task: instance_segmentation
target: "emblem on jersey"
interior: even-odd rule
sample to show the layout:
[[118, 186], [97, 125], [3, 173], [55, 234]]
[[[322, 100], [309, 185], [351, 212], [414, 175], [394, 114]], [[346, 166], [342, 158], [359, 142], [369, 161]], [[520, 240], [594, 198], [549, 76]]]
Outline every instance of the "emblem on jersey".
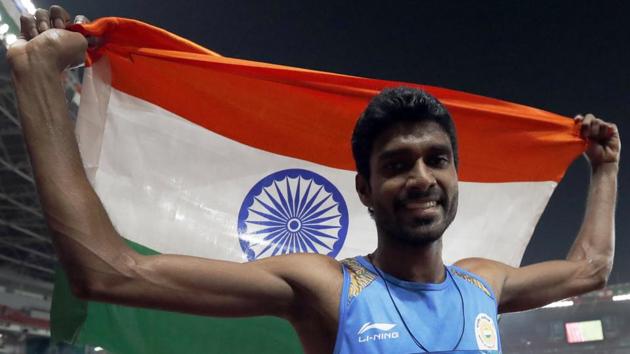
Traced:
[[350, 282], [348, 292], [348, 297], [347, 301], [349, 303], [357, 296], [361, 293], [361, 291], [373, 282], [375, 278], [374, 274], [370, 272], [364, 267], [354, 258], [349, 258], [341, 261], [347, 268], [349, 272], [350, 278]]
[[371, 329], [377, 329], [381, 331], [388, 331], [392, 329], [396, 326], [396, 324], [384, 323], [375, 323], [367, 322], [360, 328], [357, 334], [362, 334]]
[[348, 210], [342, 195], [334, 185], [322, 176], [311, 171], [300, 169], [287, 169], [268, 175], [253, 186], [242, 203], [238, 217], [238, 233], [241, 247], [248, 260], [252, 260], [277, 255], [293, 253], [317, 253], [335, 257], [343, 246], [348, 228]]
[[458, 271], [453, 269], [453, 273], [467, 281], [475, 286], [481, 290], [488, 296], [492, 298], [492, 296], [490, 292], [480, 281], [469, 275]]
[[475, 335], [477, 343], [479, 349], [484, 350], [498, 350], [498, 343], [497, 332], [495, 327], [494, 322], [491, 317], [484, 313], [479, 313], [475, 320]]
[[[400, 337], [400, 333], [396, 331], [392, 331], [397, 324], [385, 323], [381, 323], [365, 322], [362, 326], [357, 333], [359, 343], [364, 343], [372, 341], [380, 341], [385, 340], [396, 339]], [[372, 333], [365, 333], [369, 331]]]

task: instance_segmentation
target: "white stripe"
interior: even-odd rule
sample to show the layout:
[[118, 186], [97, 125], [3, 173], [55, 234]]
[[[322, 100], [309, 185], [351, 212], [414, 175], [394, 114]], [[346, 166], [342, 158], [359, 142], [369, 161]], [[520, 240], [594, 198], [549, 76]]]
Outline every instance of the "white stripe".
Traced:
[[459, 207], [457, 217], [444, 235], [444, 257], [446, 263], [451, 263], [463, 258], [472, 257], [480, 257], [494, 259], [514, 266], [518, 266], [536, 225], [557, 183], [551, 182], [486, 183], [459, 182]]
[[[293, 158], [270, 153], [236, 142], [209, 131], [157, 106], [109, 87], [100, 77], [106, 77], [105, 65], [86, 70], [77, 130], [83, 158], [93, 183], [119, 232], [128, 238], [162, 253], [186, 254], [217, 259], [241, 261], [246, 260], [237, 238], [237, 215], [247, 192], [262, 178], [279, 170], [297, 168], [313, 171], [323, 176], [335, 185], [343, 195], [349, 211], [349, 231], [343, 248], [336, 258], [340, 259], [369, 252], [376, 248], [376, 234], [374, 224], [355, 193], [353, 172], [331, 168]], [[450, 262], [469, 256], [480, 256], [518, 265], [538, 219], [555, 187], [555, 182], [499, 183], [480, 183], [460, 182], [460, 204], [457, 218], [445, 236], [445, 261]]]

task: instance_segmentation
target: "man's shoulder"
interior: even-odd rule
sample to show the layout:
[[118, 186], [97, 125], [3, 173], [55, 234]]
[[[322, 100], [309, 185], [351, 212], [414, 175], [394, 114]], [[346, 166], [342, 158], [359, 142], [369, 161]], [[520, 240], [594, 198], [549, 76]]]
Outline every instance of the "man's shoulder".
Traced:
[[511, 267], [503, 263], [490, 259], [477, 257], [468, 258], [462, 259], [454, 263], [453, 265], [480, 278], [490, 285], [495, 296], [499, 297], [505, 280], [506, 268]]
[[311, 273], [331, 275], [334, 274], [342, 275], [341, 262], [325, 255], [312, 253], [296, 253], [286, 255], [274, 256], [253, 262], [251, 264], [256, 264], [274, 271], [274, 273], [288, 275], [293, 273], [302, 274], [307, 274]]
[[312, 329], [314, 323], [322, 322], [314, 327], [324, 325], [328, 328], [335, 328], [338, 320], [338, 308], [343, 285], [343, 272], [341, 262], [325, 255], [306, 253], [267, 257], [267, 263], [273, 267], [273, 273], [282, 278], [293, 290], [296, 296], [296, 306], [290, 320], [297, 329], [305, 326]]
[[273, 274], [285, 280], [293, 288], [297, 290], [306, 291], [310, 293], [315, 293], [331, 289], [341, 288], [343, 280], [342, 264], [338, 261], [325, 255], [309, 253], [297, 253], [287, 255], [275, 256], [256, 261], [251, 263], [264, 268]]
[[472, 257], [459, 260], [452, 265], [463, 269], [469, 272], [480, 275], [490, 272], [495, 272], [505, 268], [509, 266], [501, 262], [486, 258], [476, 257]]

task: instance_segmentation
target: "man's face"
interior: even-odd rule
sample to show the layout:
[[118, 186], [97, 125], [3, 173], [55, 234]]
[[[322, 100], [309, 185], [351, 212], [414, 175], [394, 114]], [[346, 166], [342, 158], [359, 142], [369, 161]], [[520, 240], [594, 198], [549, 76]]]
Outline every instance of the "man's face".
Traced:
[[357, 176], [357, 187], [362, 201], [367, 207], [372, 208], [379, 233], [411, 245], [424, 245], [439, 239], [455, 217], [457, 209], [458, 191], [457, 176], [450, 139], [444, 130], [436, 122], [426, 121], [424, 122], [404, 122], [398, 123], [384, 131], [375, 141], [370, 158], [370, 180], [366, 182], [362, 175]]

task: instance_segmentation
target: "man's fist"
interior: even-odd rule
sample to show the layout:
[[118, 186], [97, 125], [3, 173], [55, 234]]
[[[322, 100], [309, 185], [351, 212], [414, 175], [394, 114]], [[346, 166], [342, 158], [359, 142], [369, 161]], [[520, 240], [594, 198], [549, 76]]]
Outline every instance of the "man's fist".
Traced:
[[578, 115], [574, 118], [580, 125], [580, 136], [588, 141], [588, 146], [585, 155], [589, 160], [593, 168], [597, 168], [603, 164], [608, 163], [618, 164], [620, 155], [621, 144], [618, 129], [615, 124], [606, 122], [596, 117], [592, 114]]
[[[14, 73], [19, 75], [34, 70], [53, 70], [60, 72], [68, 67], [80, 64], [84, 61], [87, 42], [83, 35], [65, 30], [66, 26], [70, 24], [70, 15], [61, 7], [54, 5], [48, 10], [38, 9], [34, 16], [22, 16], [20, 38], [7, 50], [7, 58]], [[86, 18], [78, 15], [73, 23], [87, 22]]]

